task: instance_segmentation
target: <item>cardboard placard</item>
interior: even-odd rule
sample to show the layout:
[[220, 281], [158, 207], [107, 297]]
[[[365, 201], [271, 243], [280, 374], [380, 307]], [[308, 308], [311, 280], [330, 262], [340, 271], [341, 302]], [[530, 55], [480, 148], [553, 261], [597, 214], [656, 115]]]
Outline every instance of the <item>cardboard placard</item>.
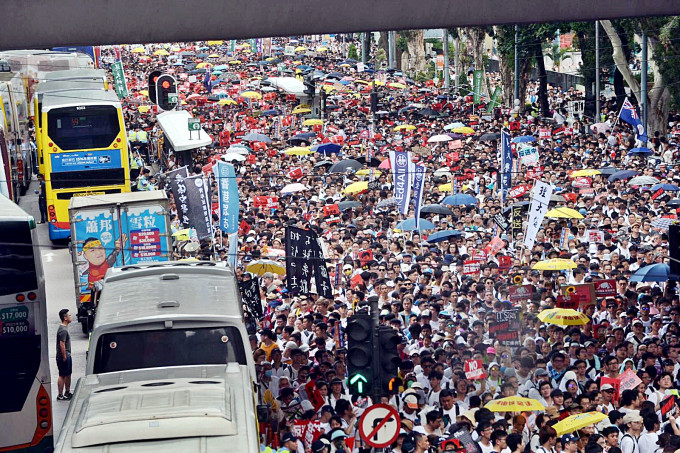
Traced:
[[676, 400], [674, 395], [670, 395], [670, 396], [666, 398], [660, 402], [660, 409], [662, 416], [662, 421], [665, 422], [668, 418], [668, 414], [672, 411], [676, 404]]
[[472, 438], [469, 432], [465, 429], [461, 429], [453, 433], [451, 437], [458, 440], [464, 447], [467, 453], [481, 453], [481, 450], [479, 446]]
[[604, 232], [599, 230], [588, 230], [586, 236], [589, 243], [595, 243], [599, 244], [604, 242]]
[[465, 260], [463, 263], [463, 274], [468, 275], [473, 275], [478, 273], [481, 271], [481, 267], [482, 261], [478, 260]]
[[614, 406], [618, 404], [620, 393], [620, 382], [618, 378], [611, 378], [603, 376], [600, 381], [600, 389], [606, 384], [611, 384], [614, 390], [613, 396], [613, 400]]
[[512, 302], [518, 302], [531, 299], [533, 295], [534, 289], [534, 285], [523, 285], [519, 286], [512, 286], [508, 287], [509, 299]]
[[629, 390], [635, 388], [642, 383], [642, 380], [638, 377], [636, 373], [629, 369], [618, 377], [620, 384], [620, 390], [621, 394], [625, 390]]
[[485, 373], [482, 360], [471, 360], [465, 360], [465, 373], [466, 379], [473, 380], [477, 380], [486, 378], [486, 373]]
[[523, 184], [514, 187], [508, 192], [508, 196], [511, 198], [518, 198], [524, 195], [530, 191], [532, 186]]
[[574, 297], [570, 296], [569, 297], [565, 297], [559, 294], [556, 299], [556, 307], [561, 308], [577, 310], [579, 306], [578, 297]]
[[603, 280], [598, 280], [593, 282], [596, 297], [600, 298], [611, 297], [615, 297], [617, 294], [616, 287], [616, 283], [615, 279], [605, 279]]
[[565, 299], [569, 297], [578, 297], [578, 301], [580, 306], [594, 304], [596, 303], [596, 298], [594, 286], [591, 282], [586, 284], [562, 285], [560, 288], [561, 292], [565, 297]]

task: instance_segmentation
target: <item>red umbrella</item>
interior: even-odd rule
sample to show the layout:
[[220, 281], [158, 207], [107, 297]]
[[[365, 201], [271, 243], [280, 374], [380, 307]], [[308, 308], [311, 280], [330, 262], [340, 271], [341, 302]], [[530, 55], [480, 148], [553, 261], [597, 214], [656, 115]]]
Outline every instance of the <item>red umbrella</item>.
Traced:
[[389, 158], [384, 160], [383, 160], [379, 166], [377, 167], [380, 169], [389, 169], [391, 168], [391, 164]]

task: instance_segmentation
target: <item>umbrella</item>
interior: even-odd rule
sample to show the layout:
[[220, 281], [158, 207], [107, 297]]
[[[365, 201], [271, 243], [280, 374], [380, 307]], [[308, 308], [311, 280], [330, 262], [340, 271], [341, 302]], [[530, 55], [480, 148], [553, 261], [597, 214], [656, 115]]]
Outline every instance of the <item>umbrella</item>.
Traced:
[[360, 181], [352, 184], [351, 184], [344, 189], [344, 193], [347, 194], [354, 194], [362, 192], [368, 189], [368, 181]]
[[660, 183], [658, 182], [660, 181], [656, 178], [651, 176], [637, 176], [628, 181], [628, 185], [632, 186], [653, 185]]
[[236, 105], [237, 103], [237, 102], [231, 99], [221, 99], [216, 103], [220, 106], [231, 105]]
[[307, 141], [307, 142], [311, 141], [311, 138], [316, 136], [317, 134], [313, 132], [304, 132], [306, 133], [301, 133], [297, 134], [288, 140], [291, 142], [294, 141]]
[[169, 54], [169, 52], [167, 50], [163, 49], [158, 49], [160, 50], [156, 50], [153, 54], [157, 56], [168, 56]]
[[240, 144], [234, 144], [229, 147], [226, 151], [228, 153], [248, 154], [248, 153], [252, 152], [252, 149], [244, 145]]
[[143, 47], [137, 47], [130, 51], [133, 53], [140, 53], [138, 54], [146, 53], [146, 49]]
[[312, 152], [309, 148], [303, 147], [292, 147], [285, 150], [284, 153], [287, 155], [305, 156], [306, 155], [312, 154]]
[[[355, 160], [363, 165], [367, 166], [368, 167], [374, 167], [379, 168], [382, 163], [379, 159], [375, 157], [370, 157], [372, 158], [368, 159], [363, 155], [361, 156], [356, 158]], [[389, 163], [388, 166], [382, 168], [386, 168], [389, 169]]]
[[325, 166], [329, 166], [329, 167], [334, 163], [329, 160], [324, 160], [317, 162], [314, 166], [314, 168], [324, 167]]
[[325, 143], [323, 144], [315, 145], [310, 148], [313, 151], [322, 154], [326, 154], [339, 153], [342, 147], [342, 146], [337, 144], [331, 143]]
[[303, 184], [299, 183], [292, 183], [283, 187], [281, 191], [282, 194], [287, 194], [304, 191], [309, 189], [308, 187]]
[[398, 200], [394, 197], [389, 197], [391, 198], [384, 199], [377, 203], [376, 208], [377, 209], [384, 209], [396, 206], [398, 205]]
[[439, 134], [431, 137], [427, 140], [428, 143], [432, 143], [447, 142], [453, 139], [449, 136], [444, 134]]
[[554, 425], [553, 428], [557, 431], [557, 435], [559, 436], [573, 432], [588, 426], [596, 424], [608, 417], [606, 414], [598, 411], [592, 411], [594, 412], [589, 412], [577, 414], [567, 417]]
[[441, 230], [443, 231], [438, 231], [432, 234], [427, 237], [427, 243], [436, 243], [444, 241], [454, 237], [459, 237], [463, 235], [462, 231], [456, 230]]
[[440, 116], [439, 112], [438, 112], [431, 108], [426, 108], [419, 110], [417, 113], [417, 115], [425, 117], [438, 117]]
[[660, 189], [662, 189], [667, 192], [680, 191], [680, 187], [676, 185], [667, 183], [660, 183], [662, 184], [657, 184], [651, 187], [650, 191], [655, 192]]
[[451, 129], [466, 127], [466, 125], [460, 122], [454, 122], [444, 126], [444, 130], [453, 130]]
[[513, 412], [536, 411], [540, 411], [545, 410], [545, 407], [538, 401], [534, 399], [516, 396], [512, 396], [489, 401], [484, 407], [493, 412]]
[[454, 128], [453, 127], [452, 132], [465, 135], [472, 135], [475, 133], [474, 129], [473, 129], [469, 127], [457, 127], [459, 128]]
[[378, 168], [383, 169], [389, 169], [391, 168], [391, 164], [389, 158], [388, 158], [384, 160], [379, 164]]
[[246, 268], [246, 271], [256, 274], [260, 276], [268, 272], [273, 273], [277, 275], [282, 275], [286, 273], [286, 269], [280, 264], [275, 261], [271, 260], [256, 260], [249, 263]]
[[362, 164], [356, 160], [352, 159], [347, 159], [337, 162], [330, 167], [328, 171], [330, 173], [345, 173], [349, 170], [357, 171], [362, 168]]
[[599, 170], [602, 175], [610, 176], [618, 172], [619, 170], [613, 167], [607, 167], [603, 168], [600, 168]]
[[584, 325], [591, 321], [589, 317], [583, 313], [572, 309], [558, 308], [554, 308], [545, 310], [544, 310], [538, 314], [538, 319], [542, 322], [549, 324], [562, 325]]
[[319, 119], [307, 119], [303, 121], [303, 126], [308, 126], [323, 125], [323, 120]]
[[551, 195], [549, 202], [566, 202], [566, 200], [563, 196], [555, 194]]
[[351, 209], [359, 207], [363, 205], [363, 204], [357, 201], [351, 200], [347, 201], [341, 201], [337, 203], [340, 210], [340, 211], [344, 211], [348, 209]]
[[453, 211], [449, 208], [440, 204], [432, 204], [423, 206], [420, 211], [422, 213], [420, 214], [427, 213], [446, 215], [454, 215]]
[[262, 111], [260, 115], [263, 116], [277, 116], [281, 114], [282, 113], [278, 110], [273, 109], [269, 110]]
[[572, 178], [593, 176], [602, 174], [600, 170], [592, 169], [583, 169], [581, 170], [577, 170], [571, 173], [570, 177]]
[[536, 137], [532, 135], [527, 135], [529, 136], [524, 136], [516, 137], [512, 139], [512, 143], [528, 143], [536, 141]]
[[395, 127], [394, 128], [395, 131], [408, 130], [415, 130], [417, 126], [405, 124], [407, 125], [399, 125]]
[[634, 177], [638, 174], [638, 172], [633, 170], [621, 170], [612, 174], [608, 177], [608, 181], [610, 182], [614, 182], [619, 180], [623, 180]]
[[667, 282], [670, 278], [670, 268], [668, 264], [662, 263], [657, 263], [639, 269], [634, 272], [630, 278], [630, 282]]
[[664, 218], [659, 218], [652, 221], [651, 224], [652, 227], [662, 229], [668, 230], [670, 225], [677, 222], [678, 221], [674, 219]]
[[245, 91], [240, 94], [241, 97], [248, 99], [262, 99], [262, 95], [261, 94], [254, 91]]
[[243, 136], [242, 140], [246, 141], [255, 142], [259, 142], [272, 143], [272, 141], [268, 136], [264, 135], [264, 134], [251, 132]]
[[531, 269], [538, 270], [544, 270], [555, 271], [560, 270], [573, 269], [577, 267], [576, 263], [569, 259], [562, 259], [556, 258], [537, 262]]
[[433, 175], [434, 177], [451, 176], [451, 173], [448, 167], [443, 167], [434, 171]]
[[[361, 169], [357, 171], [356, 171], [355, 175], [358, 176], [368, 176], [372, 170], [369, 168], [365, 169]], [[382, 173], [380, 170], [373, 170], [375, 178], [381, 177]]]
[[546, 213], [546, 216], [552, 218], [580, 219], [585, 217], [577, 211], [573, 209], [565, 207], [560, 207], [558, 208], [554, 208], [550, 210]]
[[224, 154], [220, 156], [221, 160], [229, 162], [230, 161], [236, 161], [241, 162], [246, 160], [246, 157], [242, 154], [232, 152]]
[[458, 193], [458, 194], [447, 196], [442, 202], [442, 204], [451, 205], [457, 205], [470, 206], [475, 205], [479, 202], [474, 196], [468, 194], [464, 194]]
[[680, 198], [676, 198], [669, 201], [666, 204], [667, 207], [676, 208], [680, 208]]
[[150, 106], [146, 105], [141, 105], [138, 107], [138, 111], [142, 113], [146, 113], [150, 111]]
[[482, 141], [488, 141], [497, 140], [500, 138], [500, 134], [498, 133], [486, 133], [481, 136], [479, 140]]
[[628, 154], [642, 155], [646, 155], [653, 154], [653, 152], [651, 149], [644, 147], [640, 147], [638, 148], [634, 148], [629, 151]]
[[409, 218], [398, 223], [395, 228], [404, 231], [413, 231], [418, 230], [418, 231], [435, 229], [435, 225], [431, 222], [424, 219], [420, 219], [418, 229], [415, 224], [416, 220], [415, 218]]
[[311, 109], [307, 108], [301, 108], [298, 106], [293, 109], [291, 113], [294, 114], [311, 113]]

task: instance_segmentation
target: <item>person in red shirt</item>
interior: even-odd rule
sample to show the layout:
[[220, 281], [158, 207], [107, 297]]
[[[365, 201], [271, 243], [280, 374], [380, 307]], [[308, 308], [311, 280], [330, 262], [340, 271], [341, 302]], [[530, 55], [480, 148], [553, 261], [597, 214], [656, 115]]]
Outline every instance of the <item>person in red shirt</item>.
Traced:
[[83, 245], [83, 255], [88, 262], [88, 288], [92, 288], [95, 283], [103, 279], [108, 269], [115, 264], [118, 255], [121, 249], [121, 245], [125, 244], [127, 237], [124, 233], [121, 238], [114, 243], [114, 249], [107, 257], [106, 251], [100, 239], [91, 237], [86, 240]]

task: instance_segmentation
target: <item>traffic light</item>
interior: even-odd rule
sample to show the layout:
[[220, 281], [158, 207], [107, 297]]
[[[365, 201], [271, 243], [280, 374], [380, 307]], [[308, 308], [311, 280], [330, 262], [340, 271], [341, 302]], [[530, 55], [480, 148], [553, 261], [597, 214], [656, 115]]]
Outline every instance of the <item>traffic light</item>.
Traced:
[[371, 113], [374, 113], [378, 111], [378, 93], [373, 91], [370, 94], [370, 105]]
[[374, 353], [373, 334], [373, 320], [369, 314], [361, 313], [354, 315], [349, 319], [345, 330], [348, 340], [347, 364], [348, 368], [348, 386], [352, 395], [361, 396], [370, 394], [372, 389], [374, 373], [373, 372], [373, 357]]
[[156, 82], [156, 96], [157, 104], [159, 108], [166, 111], [173, 110], [176, 106], [178, 102], [178, 97], [175, 77], [165, 74], [160, 76], [159, 76]]
[[158, 78], [162, 75], [162, 71], [155, 70], [150, 73], [148, 77], [148, 94], [149, 98], [153, 104], [157, 104], [156, 90], [156, 86]]
[[400, 335], [392, 327], [386, 326], [379, 326], [378, 331], [379, 354], [380, 362], [380, 369], [376, 371], [378, 375], [379, 387], [381, 391], [388, 394], [396, 392], [401, 384], [397, 381], [398, 377], [398, 368], [401, 361], [397, 348], [401, 340]]
[[668, 232], [669, 251], [670, 263], [669, 262], [670, 269], [670, 274], [676, 279], [680, 277], [680, 225], [676, 224], [670, 224]]
[[304, 87], [305, 85], [304, 93], [312, 99], [315, 95], [316, 91], [315, 84], [316, 83], [315, 79], [311, 77], [307, 77], [304, 81]]

